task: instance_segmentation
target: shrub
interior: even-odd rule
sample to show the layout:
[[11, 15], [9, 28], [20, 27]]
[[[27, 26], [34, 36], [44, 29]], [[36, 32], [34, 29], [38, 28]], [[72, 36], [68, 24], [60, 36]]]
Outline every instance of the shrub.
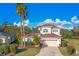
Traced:
[[0, 45], [0, 53], [1, 55], [4, 51], [3, 52], [3, 47], [4, 46]]
[[67, 50], [69, 54], [73, 54], [75, 51], [74, 47], [70, 46], [67, 46]]
[[11, 44], [10, 47], [10, 52], [15, 54], [16, 52], [16, 48], [17, 50], [18, 46], [17, 44]]
[[66, 47], [67, 45], [67, 41], [63, 40], [61, 42], [61, 47]]
[[33, 44], [31, 40], [29, 38], [26, 43], [27, 46], [31, 46]]
[[0, 48], [0, 52], [5, 54], [9, 53], [9, 45], [1, 45]]
[[3, 45], [3, 49], [5, 54], [9, 53], [9, 45]]
[[40, 38], [41, 37], [35, 36], [33, 38], [33, 44], [36, 45], [40, 43]]

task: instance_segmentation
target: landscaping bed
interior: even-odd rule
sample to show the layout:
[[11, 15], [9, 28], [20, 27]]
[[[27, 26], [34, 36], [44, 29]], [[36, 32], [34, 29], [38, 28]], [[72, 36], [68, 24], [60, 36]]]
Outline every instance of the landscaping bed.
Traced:
[[38, 54], [40, 50], [40, 48], [28, 48], [28, 49], [22, 52], [17, 53], [15, 56], [34, 56]]

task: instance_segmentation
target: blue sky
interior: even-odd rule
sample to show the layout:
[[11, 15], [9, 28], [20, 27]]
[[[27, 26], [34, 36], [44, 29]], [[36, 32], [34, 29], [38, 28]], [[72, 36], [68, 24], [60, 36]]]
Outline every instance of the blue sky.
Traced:
[[[55, 4], [57, 3], [28, 3], [26, 4], [28, 7], [29, 15], [28, 16], [28, 20], [27, 18], [25, 22], [27, 26], [28, 22], [29, 23], [31, 27], [35, 27], [35, 26], [49, 22], [57, 24], [59, 27], [69, 28], [69, 29], [73, 28], [73, 24], [76, 24], [74, 25], [79, 26], [78, 22], [79, 24], [79, 19], [78, 21], [79, 17], [79, 4], [75, 3], [76, 4], [67, 4], [69, 3], [63, 4], [65, 3], [61, 4], [62, 3], [58, 4], [59, 3]], [[14, 24], [14, 23], [19, 25], [20, 23], [20, 19], [17, 13], [16, 12], [16, 7], [14, 6], [17, 6], [13, 3], [9, 3], [5, 4], [1, 3], [0, 6], [0, 24], [4, 23], [5, 22], [9, 22], [10, 24]], [[62, 25], [59, 25], [60, 24]]]

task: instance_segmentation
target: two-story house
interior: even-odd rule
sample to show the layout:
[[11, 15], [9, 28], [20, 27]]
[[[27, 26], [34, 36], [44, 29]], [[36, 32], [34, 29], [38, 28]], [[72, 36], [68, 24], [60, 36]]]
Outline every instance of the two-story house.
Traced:
[[43, 43], [43, 45], [48, 46], [60, 47], [58, 46], [61, 44], [61, 40], [60, 29], [54, 25], [52, 24], [45, 24], [43, 25], [38, 27], [39, 32], [40, 30], [41, 43]]

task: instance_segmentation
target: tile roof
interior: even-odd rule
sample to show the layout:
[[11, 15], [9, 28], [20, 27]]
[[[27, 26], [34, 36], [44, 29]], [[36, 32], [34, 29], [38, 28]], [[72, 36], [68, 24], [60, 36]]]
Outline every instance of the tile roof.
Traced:
[[62, 37], [53, 33], [51, 34], [41, 34], [41, 37]]
[[37, 27], [37, 28], [42, 27], [52, 27], [56, 28], [57, 27], [53, 24], [48, 23], [43, 25]]

